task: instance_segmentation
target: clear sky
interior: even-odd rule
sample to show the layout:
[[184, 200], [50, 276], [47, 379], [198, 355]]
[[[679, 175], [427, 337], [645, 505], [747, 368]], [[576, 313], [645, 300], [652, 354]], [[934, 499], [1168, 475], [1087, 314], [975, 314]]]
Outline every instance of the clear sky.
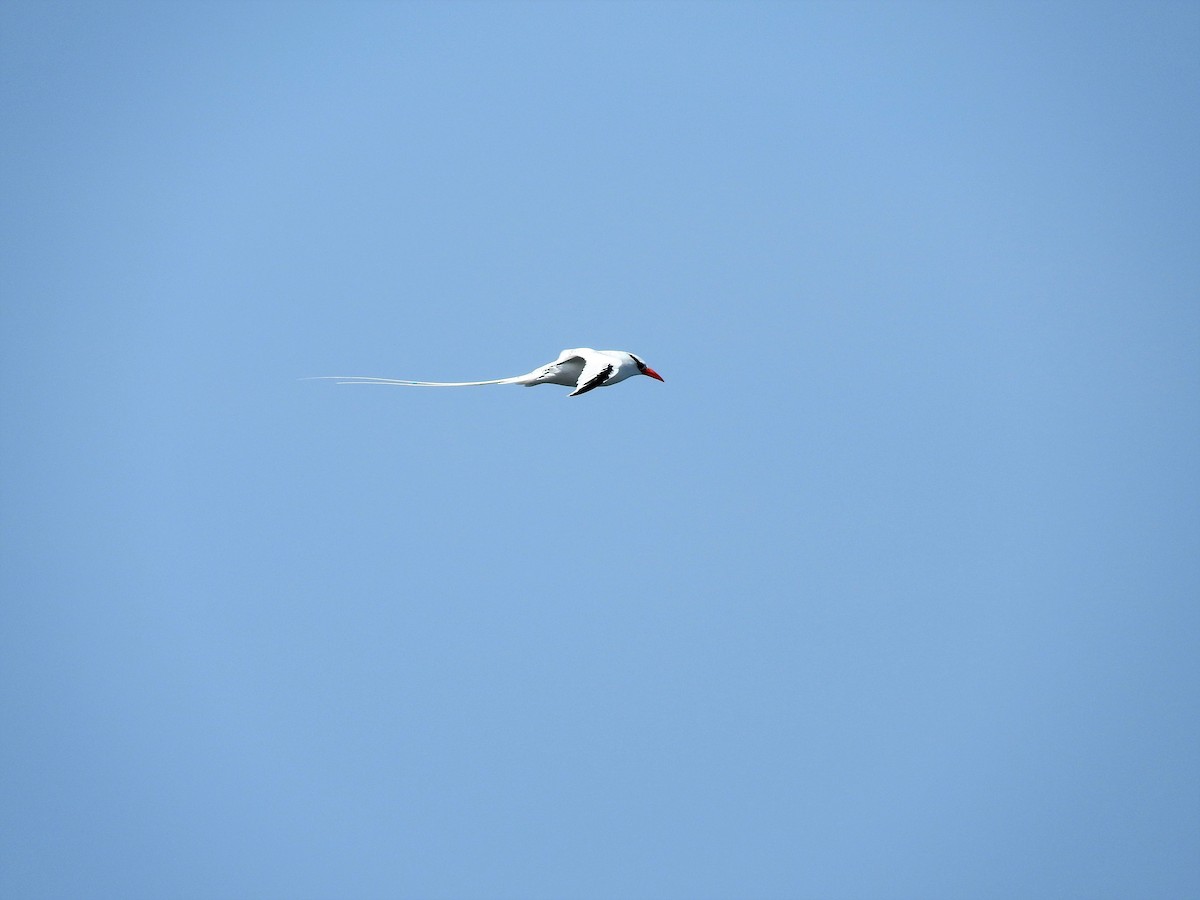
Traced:
[[[1176, 898], [1200, 896], [1200, 13], [1197, 3], [8, 3], [0, 7], [0, 896], [19, 898], [882, 898]], [[662, 374], [568, 400], [564, 388], [354, 388], [298, 379], [331, 373], [461, 381], [520, 374], [574, 346], [633, 350]]]

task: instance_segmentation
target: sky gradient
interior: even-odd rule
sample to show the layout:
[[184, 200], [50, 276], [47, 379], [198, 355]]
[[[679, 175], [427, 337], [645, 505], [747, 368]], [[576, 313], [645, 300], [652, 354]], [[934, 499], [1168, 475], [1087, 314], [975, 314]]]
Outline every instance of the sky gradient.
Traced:
[[[1195, 3], [714, 3], [7, 3], [0, 7], [0, 228], [0, 896], [30, 898], [1175, 898], [1200, 895], [1200, 24]], [[662, 374], [567, 400], [566, 389], [341, 387], [301, 377], [340, 374], [466, 381], [520, 374], [576, 345], [631, 350]]]

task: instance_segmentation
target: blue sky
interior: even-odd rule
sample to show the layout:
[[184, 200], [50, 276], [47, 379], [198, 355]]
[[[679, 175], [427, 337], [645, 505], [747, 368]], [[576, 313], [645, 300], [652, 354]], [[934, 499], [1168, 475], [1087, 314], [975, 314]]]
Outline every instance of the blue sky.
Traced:
[[[469, 4], [6, 3], [0, 11], [2, 243], [0, 258], [0, 894], [16, 897], [179, 898], [950, 898], [1179, 897], [1200, 894], [1200, 16], [1195, 4]], [[520, 374], [574, 346], [632, 349], [663, 374], [569, 400], [561, 388], [353, 389], [298, 378], [342, 373], [453, 381]]]

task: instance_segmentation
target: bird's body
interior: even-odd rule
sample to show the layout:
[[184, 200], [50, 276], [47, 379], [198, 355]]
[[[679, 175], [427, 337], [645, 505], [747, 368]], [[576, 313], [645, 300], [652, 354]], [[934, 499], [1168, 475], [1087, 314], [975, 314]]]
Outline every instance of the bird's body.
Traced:
[[438, 382], [403, 380], [360, 376], [320, 376], [326, 380], [332, 380], [340, 384], [362, 384], [437, 387], [475, 386], [498, 384], [520, 384], [528, 387], [544, 384], [553, 384], [574, 387], [569, 396], [577, 396], [599, 387], [611, 386], [636, 375], [646, 375], [663, 382], [662, 377], [632, 353], [613, 350], [599, 351], [588, 348], [576, 348], [562, 351], [557, 359], [524, 375], [484, 381], [452, 382]]

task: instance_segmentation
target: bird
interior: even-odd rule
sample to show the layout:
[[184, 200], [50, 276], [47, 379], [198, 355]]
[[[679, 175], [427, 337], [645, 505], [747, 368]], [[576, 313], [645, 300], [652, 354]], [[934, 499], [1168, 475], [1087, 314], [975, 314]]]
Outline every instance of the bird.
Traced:
[[545, 384], [553, 384], [574, 387], [568, 397], [579, 396], [597, 388], [611, 386], [637, 375], [644, 375], [663, 382], [663, 378], [636, 355], [625, 351], [613, 350], [598, 351], [590, 348], [564, 349], [555, 360], [523, 375], [493, 380], [457, 382], [440, 382], [405, 380], [362, 376], [316, 376], [313, 380], [331, 380], [338, 384], [358, 384], [433, 387], [452, 387], [503, 384], [518, 384], [529, 387]]

